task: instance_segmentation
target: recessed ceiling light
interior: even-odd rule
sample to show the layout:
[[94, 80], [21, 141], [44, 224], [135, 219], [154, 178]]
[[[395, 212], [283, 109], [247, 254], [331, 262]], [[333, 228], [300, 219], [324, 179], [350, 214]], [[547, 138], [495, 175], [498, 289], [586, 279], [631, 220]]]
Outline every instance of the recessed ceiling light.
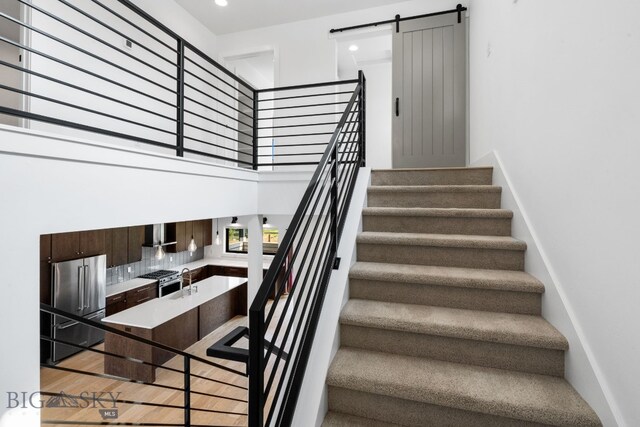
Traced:
[[348, 51], [354, 52], [358, 50], [360, 48], [357, 45], [353, 44], [354, 45], [350, 45], [348, 49], [350, 50]]
[[215, 4], [219, 6], [223, 7], [228, 5], [228, 1], [226, 0], [215, 0]]

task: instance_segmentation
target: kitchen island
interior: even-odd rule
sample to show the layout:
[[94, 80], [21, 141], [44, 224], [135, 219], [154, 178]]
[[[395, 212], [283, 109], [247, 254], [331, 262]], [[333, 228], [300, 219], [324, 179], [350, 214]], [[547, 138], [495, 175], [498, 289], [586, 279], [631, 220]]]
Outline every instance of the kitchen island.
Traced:
[[[247, 279], [238, 277], [212, 276], [192, 286], [198, 290], [188, 295], [189, 286], [185, 288], [184, 296], [180, 291], [161, 298], [157, 298], [134, 307], [104, 318], [103, 322], [114, 328], [181, 350], [185, 349], [204, 337], [236, 315], [246, 315], [247, 305]], [[159, 365], [174, 357], [173, 353], [162, 350], [110, 333], [105, 334], [105, 351], [111, 353]], [[133, 362], [122, 358], [105, 355], [105, 373], [145, 382], [155, 382], [155, 367]]]

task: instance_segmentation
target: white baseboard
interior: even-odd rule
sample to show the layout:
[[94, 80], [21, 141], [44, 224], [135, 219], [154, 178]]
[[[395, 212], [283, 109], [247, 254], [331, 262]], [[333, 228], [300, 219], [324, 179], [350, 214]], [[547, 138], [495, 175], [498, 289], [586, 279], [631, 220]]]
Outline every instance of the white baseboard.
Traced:
[[525, 270], [545, 284], [545, 291], [542, 298], [542, 315], [567, 338], [570, 348], [565, 357], [565, 377], [597, 413], [605, 427], [623, 426], [622, 418], [616, 406], [602, 373], [588, 344], [587, 335], [578, 322], [557, 275], [554, 273], [553, 266], [539, 243], [535, 229], [525, 211], [519, 197], [497, 152], [492, 151], [469, 166], [493, 166], [493, 184], [502, 187], [502, 208], [513, 211], [512, 236], [527, 243], [527, 249], [525, 257]]

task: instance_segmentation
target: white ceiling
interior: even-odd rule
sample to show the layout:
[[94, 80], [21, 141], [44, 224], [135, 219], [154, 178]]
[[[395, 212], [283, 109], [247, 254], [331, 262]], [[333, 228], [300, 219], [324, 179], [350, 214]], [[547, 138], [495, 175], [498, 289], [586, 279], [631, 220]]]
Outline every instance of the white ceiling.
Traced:
[[397, 3], [406, 0], [228, 0], [228, 6], [222, 7], [215, 5], [213, 0], [175, 0], [180, 5], [217, 35], [258, 28], [352, 11]]

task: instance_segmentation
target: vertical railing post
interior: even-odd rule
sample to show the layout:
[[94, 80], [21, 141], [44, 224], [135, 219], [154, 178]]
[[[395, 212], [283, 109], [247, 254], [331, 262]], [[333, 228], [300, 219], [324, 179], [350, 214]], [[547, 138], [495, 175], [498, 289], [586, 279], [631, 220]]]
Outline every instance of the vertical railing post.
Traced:
[[191, 407], [191, 384], [190, 361], [190, 357], [184, 357], [184, 425], [188, 427], [191, 425], [191, 419], [190, 415]]
[[334, 262], [333, 267], [337, 269], [337, 259], [338, 237], [338, 222], [339, 224], [338, 215], [338, 149], [340, 140], [340, 136], [335, 140], [331, 155], [331, 186], [330, 193], [331, 191], [330, 216], [330, 246], [331, 256], [334, 257]]
[[264, 341], [265, 327], [264, 320], [265, 316], [264, 307], [260, 311], [254, 312], [250, 310], [249, 315], [249, 362], [248, 367], [249, 385], [248, 408], [248, 427], [262, 427], [264, 422], [264, 407], [265, 403], [264, 388], [264, 373], [265, 369], [264, 350]]
[[184, 54], [185, 48], [183, 39], [177, 38], [177, 45], [178, 50], [177, 57], [177, 98], [176, 137], [176, 155], [180, 157], [184, 157], [184, 78], [185, 74], [184, 69]]
[[359, 97], [359, 113], [358, 122], [359, 127], [360, 151], [361, 166], [366, 166], [366, 79], [362, 70], [359, 70], [358, 75], [359, 83], [361, 87], [361, 91]]
[[253, 92], [253, 131], [252, 135], [253, 139], [252, 144], [253, 142], [253, 169], [256, 170], [258, 169], [258, 99], [259, 93], [256, 89]]

